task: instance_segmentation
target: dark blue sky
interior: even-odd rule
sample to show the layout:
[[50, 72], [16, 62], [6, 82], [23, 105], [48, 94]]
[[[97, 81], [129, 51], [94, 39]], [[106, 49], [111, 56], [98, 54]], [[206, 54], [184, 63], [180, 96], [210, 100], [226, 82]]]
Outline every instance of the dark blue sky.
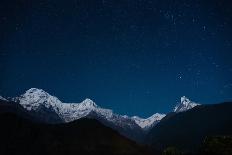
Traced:
[[146, 117], [156, 112], [169, 112], [184, 94], [192, 100], [203, 103], [214, 103], [232, 100], [232, 2], [221, 0], [188, 0], [110, 0], [11, 0], [2, 0], [0, 7], [0, 93], [4, 96], [17, 96], [32, 87], [41, 88], [62, 100], [68, 102], [79, 102], [87, 97], [92, 99], [100, 106], [113, 109], [116, 113]]

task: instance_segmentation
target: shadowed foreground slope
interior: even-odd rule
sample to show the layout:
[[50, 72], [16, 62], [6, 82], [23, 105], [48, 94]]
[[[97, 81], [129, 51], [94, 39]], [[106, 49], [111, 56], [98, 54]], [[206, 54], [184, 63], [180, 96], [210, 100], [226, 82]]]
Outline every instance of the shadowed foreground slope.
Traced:
[[[121, 154], [136, 154], [149, 154], [145, 148], [124, 137], [120, 135], [115, 131], [110, 128], [106, 127], [97, 121], [92, 119], [83, 119], [75, 121], [70, 123], [64, 124], [46, 124], [35, 122], [31, 120], [27, 119], [27, 114], [20, 110], [16, 113], [12, 111], [0, 110], [0, 122], [1, 126], [0, 131], [0, 154], [54, 154], [58, 155], [63, 154], [67, 155], [72, 154], [116, 154], [120, 155]], [[4, 108], [1, 105], [0, 108]]]
[[151, 130], [147, 137], [147, 142], [154, 147], [159, 148], [162, 150], [168, 147], [175, 147], [179, 149], [184, 152], [194, 152], [198, 151], [204, 140], [208, 136], [215, 136], [222, 135], [220, 136], [228, 135], [232, 135], [232, 103], [221, 103], [223, 104], [208, 105], [204, 105], [198, 106], [188, 111], [179, 113], [172, 113], [168, 115], [160, 121], [160, 123]]

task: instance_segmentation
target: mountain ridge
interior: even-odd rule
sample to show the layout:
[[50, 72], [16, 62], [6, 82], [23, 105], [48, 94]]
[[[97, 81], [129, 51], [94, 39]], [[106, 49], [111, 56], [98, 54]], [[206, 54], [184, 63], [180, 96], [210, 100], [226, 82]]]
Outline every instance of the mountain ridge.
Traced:
[[[69, 122], [86, 116], [92, 111], [98, 112], [102, 115], [106, 116], [106, 118], [110, 118], [111, 116], [115, 114], [112, 110], [110, 109], [106, 109], [102, 108], [95, 103], [95, 102], [88, 98], [79, 103], [68, 103], [60, 101], [57, 97], [53, 96], [41, 89], [36, 88], [32, 88], [28, 90], [23, 94], [18, 97], [13, 98], [13, 101], [19, 102], [23, 107], [30, 111], [31, 110], [36, 110], [40, 107], [39, 106], [43, 105], [48, 108], [51, 107], [59, 114], [63, 117], [64, 117], [65, 122]], [[142, 124], [138, 123], [140, 121], [135, 121], [137, 125], [138, 125], [142, 128], [145, 128], [151, 125], [150, 121], [151, 122], [159, 121], [164, 115], [165, 114], [160, 114], [161, 117], [152, 117], [153, 115], [151, 116], [146, 119], [136, 116], [131, 117], [124, 115], [124, 116], [117, 114], [115, 115], [122, 116], [122, 118], [125, 118], [135, 120], [134, 118], [136, 117], [141, 120], [144, 121], [148, 119], [148, 124], [146, 127], [146, 124], [140, 125]], [[69, 116], [67, 115], [68, 112], [71, 112], [75, 115]], [[154, 115], [158, 115], [159, 113], [154, 114]], [[74, 109], [73, 111], [70, 109]], [[63, 112], [61, 111], [64, 110]], [[77, 111], [79, 112], [74, 112]], [[77, 115], [80, 114], [79, 116]]]
[[[130, 117], [126, 115], [122, 115], [114, 113], [112, 109], [105, 109], [98, 106], [95, 102], [88, 98], [79, 103], [67, 103], [63, 102], [56, 97], [51, 95], [45, 91], [41, 89], [35, 88], [30, 88], [23, 94], [18, 97], [10, 98], [6, 98], [9, 100], [2, 100], [14, 102], [21, 105], [23, 107], [29, 112], [33, 114], [40, 120], [45, 120], [46, 123], [50, 123], [54, 124], [59, 123], [67, 123], [83, 118], [93, 118], [98, 120], [103, 123], [103, 124], [116, 130], [121, 134], [129, 138], [138, 142], [143, 142], [144, 138], [148, 131], [158, 124], [164, 117], [165, 119], [166, 114], [155, 113], [151, 116], [147, 118], [142, 118], [138, 116], [134, 116]], [[189, 105], [186, 110], [191, 108], [194, 106]], [[180, 105], [184, 103], [185, 102], [181, 102]], [[188, 105], [187, 103], [183, 105]]]
[[173, 111], [177, 113], [179, 112], [183, 112], [193, 108], [199, 105], [201, 104], [199, 104], [194, 102], [189, 99], [185, 96], [182, 96], [181, 98], [181, 102], [175, 106], [174, 110]]

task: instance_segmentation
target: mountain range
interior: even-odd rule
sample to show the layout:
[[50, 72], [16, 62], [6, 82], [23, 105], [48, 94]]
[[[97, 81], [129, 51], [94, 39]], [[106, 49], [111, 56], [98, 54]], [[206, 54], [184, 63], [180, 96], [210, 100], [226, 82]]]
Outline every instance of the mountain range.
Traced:
[[[18, 97], [10, 98], [5, 98], [1, 97], [0, 100], [10, 101], [16, 104], [20, 105], [35, 116], [36, 116], [38, 120], [41, 120], [47, 123], [52, 123], [50, 124], [73, 122], [71, 121], [77, 120], [81, 118], [93, 118], [98, 120], [105, 125], [110, 127], [116, 130], [123, 135], [129, 138], [139, 142], [143, 141], [145, 134], [163, 118], [167, 115], [163, 114], [157, 113], [145, 119], [137, 116], [130, 117], [126, 115], [120, 115], [115, 113], [109, 109], [105, 109], [100, 107], [94, 102], [90, 99], [86, 99], [80, 103], [65, 103], [59, 100], [57, 97], [53, 96], [41, 89], [35, 88], [31, 88], [23, 94]], [[181, 102], [175, 107], [174, 112], [181, 112], [190, 109], [199, 104], [192, 102], [185, 97], [181, 97]]]
[[[221, 140], [224, 136], [228, 136], [232, 135], [232, 104], [229, 102], [227, 103], [203, 105], [194, 102], [183, 96], [180, 101], [171, 112], [164, 114], [157, 113], [145, 119], [138, 116], [131, 116], [116, 114], [110, 109], [105, 109], [99, 106], [90, 99], [86, 99], [80, 103], [67, 103], [60, 101], [57, 97], [53, 96], [41, 89], [31, 88], [21, 95], [13, 98], [5, 98], [0, 95], [0, 123], [2, 127], [0, 132], [2, 138], [0, 147], [0, 151], [6, 151], [1, 154], [13, 154], [8, 152], [12, 150], [14, 155], [17, 151], [27, 155], [26, 145], [30, 146], [29, 154], [37, 154], [33, 151], [39, 149], [39, 147], [45, 146], [39, 154], [52, 153], [52, 149], [59, 150], [62, 145], [64, 148], [56, 153], [64, 154], [68, 150], [72, 153], [78, 151], [82, 154], [137, 154], [150, 154], [151, 150], [157, 154], [170, 147], [174, 147], [185, 153], [195, 153], [199, 151], [205, 138], [212, 136], [222, 136]], [[45, 144], [52, 144], [51, 148]], [[228, 149], [231, 145], [226, 145]], [[110, 140], [109, 137], [115, 137]], [[88, 152], [89, 149], [93, 151]]]

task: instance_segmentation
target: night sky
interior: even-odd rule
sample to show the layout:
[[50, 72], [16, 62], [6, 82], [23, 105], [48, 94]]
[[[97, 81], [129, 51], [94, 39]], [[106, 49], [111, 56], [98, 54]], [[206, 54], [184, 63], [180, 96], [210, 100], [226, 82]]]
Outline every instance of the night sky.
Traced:
[[100, 106], [112, 109], [119, 114], [136, 115], [147, 117], [156, 112], [161, 112], [165, 113], [172, 110], [181, 97], [185, 95], [194, 101], [207, 104], [232, 100], [232, 2], [220, 0], [114, 0], [1, 0], [0, 11], [0, 94], [4, 96], [18, 96], [31, 87], [41, 88], [65, 102], [79, 102], [86, 98], [90, 98]]

